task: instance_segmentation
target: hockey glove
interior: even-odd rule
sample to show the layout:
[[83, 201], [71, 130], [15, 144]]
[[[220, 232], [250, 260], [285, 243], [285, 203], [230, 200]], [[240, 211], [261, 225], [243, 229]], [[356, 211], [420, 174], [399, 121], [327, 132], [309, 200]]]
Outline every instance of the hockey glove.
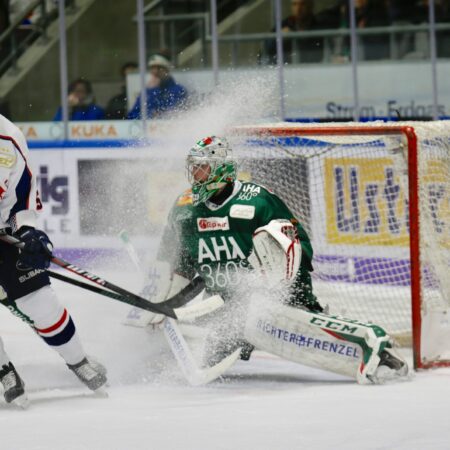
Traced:
[[283, 219], [277, 219], [271, 221], [265, 226], [256, 229], [253, 235], [253, 251], [248, 260], [255, 269], [259, 268], [264, 275], [265, 279], [265, 285], [269, 287], [274, 287], [286, 282], [290, 284], [295, 279], [301, 263], [302, 249], [295, 226], [290, 221]]
[[23, 226], [14, 235], [24, 243], [24, 247], [20, 251], [18, 260], [23, 267], [39, 269], [45, 270], [49, 267], [52, 256], [53, 245], [49, 239], [45, 232], [31, 227]]

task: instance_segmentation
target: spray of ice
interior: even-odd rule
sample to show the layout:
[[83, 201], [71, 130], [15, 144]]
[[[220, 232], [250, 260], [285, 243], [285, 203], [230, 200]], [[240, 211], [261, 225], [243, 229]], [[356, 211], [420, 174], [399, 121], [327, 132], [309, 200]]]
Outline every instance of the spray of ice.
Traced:
[[[143, 150], [138, 148], [139, 159], [119, 159], [91, 168], [90, 180], [104, 180], [104, 185], [88, 186], [81, 213], [93, 220], [87, 222], [99, 233], [102, 229], [106, 235], [114, 237], [123, 228], [127, 229], [144, 259], [150, 264], [155, 257], [157, 245], [169, 210], [177, 196], [188, 187], [184, 172], [184, 162], [187, 151], [197, 140], [209, 135], [217, 135], [232, 138], [232, 129], [236, 126], [258, 123], [264, 120], [273, 121], [277, 113], [276, 78], [271, 74], [243, 78], [237, 75], [230, 81], [217, 87], [212, 93], [187, 109], [164, 121], [151, 122], [150, 144]], [[122, 364], [115, 363], [112, 353], [117, 354], [118, 349], [104, 348], [98, 357], [112, 367], [116, 380], [131, 381], [130, 372], [144, 379], [150, 369], [161, 369], [161, 359], [158, 355], [161, 349], [161, 342], [147, 336], [144, 330], [125, 329], [117, 323], [110, 328], [120, 327], [122, 347], [132, 346], [129, 350], [121, 349], [126, 354], [130, 354], [126, 372], [121, 371]], [[117, 282], [136, 292], [140, 289], [135, 281], [133, 287], [128, 280], [135, 279], [136, 271], [125, 253], [122, 259], [113, 262], [124, 278], [129, 268], [130, 276]], [[115, 200], [114, 217], [104, 215], [105, 195]], [[149, 369], [148, 365], [151, 340], [155, 345], [155, 357]], [[174, 368], [170, 356], [167, 361], [167, 368]], [[131, 341], [135, 341], [139, 333], [139, 345], [133, 345]], [[146, 245], [141, 244], [145, 235]], [[230, 316], [229, 324], [235, 320]], [[89, 225], [85, 231], [90, 232]]]

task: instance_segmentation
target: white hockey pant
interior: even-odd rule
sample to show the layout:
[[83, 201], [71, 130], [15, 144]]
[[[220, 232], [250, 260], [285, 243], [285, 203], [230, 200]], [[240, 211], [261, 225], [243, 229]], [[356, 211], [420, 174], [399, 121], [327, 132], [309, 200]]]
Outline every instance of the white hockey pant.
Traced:
[[57, 351], [67, 364], [77, 364], [86, 356], [79, 339], [76, 330], [75, 325], [69, 313], [59, 301], [53, 289], [48, 285], [20, 298], [15, 301], [16, 308], [12, 312], [17, 314], [18, 312], [30, 319], [33, 323], [34, 329], [43, 339], [48, 345]]

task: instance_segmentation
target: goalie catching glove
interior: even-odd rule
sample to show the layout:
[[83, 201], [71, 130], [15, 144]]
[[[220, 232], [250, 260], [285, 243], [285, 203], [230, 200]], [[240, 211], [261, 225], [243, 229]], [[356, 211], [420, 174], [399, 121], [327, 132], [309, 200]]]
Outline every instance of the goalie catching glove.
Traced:
[[281, 219], [277, 219], [270, 222], [266, 225], [255, 230], [253, 237], [253, 251], [248, 259], [251, 265], [256, 269], [260, 269], [269, 284], [268, 288], [277, 286], [281, 283], [286, 284], [292, 283], [299, 269], [302, 255], [302, 250], [296, 227], [289, 220]]

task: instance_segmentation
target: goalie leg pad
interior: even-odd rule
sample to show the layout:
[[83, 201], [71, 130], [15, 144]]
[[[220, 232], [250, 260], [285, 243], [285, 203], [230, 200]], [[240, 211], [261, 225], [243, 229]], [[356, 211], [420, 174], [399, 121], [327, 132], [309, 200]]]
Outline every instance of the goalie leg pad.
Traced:
[[[354, 378], [361, 384], [378, 383], [385, 381], [377, 374], [383, 352], [392, 347], [390, 338], [383, 329], [375, 325], [367, 324], [321, 313], [315, 313], [272, 302], [251, 302], [245, 329], [245, 339], [256, 347], [286, 359], [306, 365], [327, 370]], [[402, 357], [396, 353], [401, 365], [407, 367], [406, 363]]]

